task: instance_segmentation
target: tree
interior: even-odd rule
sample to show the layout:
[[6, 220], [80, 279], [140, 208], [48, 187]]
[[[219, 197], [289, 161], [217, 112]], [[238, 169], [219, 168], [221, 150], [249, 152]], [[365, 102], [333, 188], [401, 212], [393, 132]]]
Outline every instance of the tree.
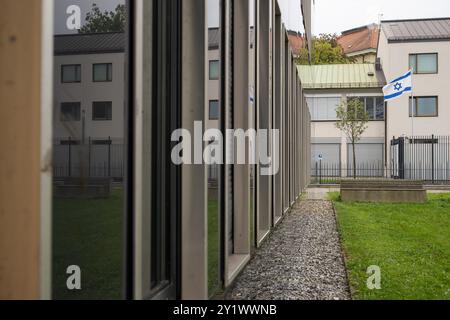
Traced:
[[360, 99], [356, 98], [352, 98], [342, 102], [338, 107], [336, 111], [338, 120], [336, 124], [337, 128], [344, 132], [351, 142], [353, 149], [353, 176], [355, 180], [357, 173], [356, 164], [356, 143], [360, 141], [362, 134], [366, 131], [369, 118], [369, 114], [365, 110], [364, 103]]
[[118, 5], [114, 11], [101, 11], [95, 2], [92, 6], [91, 11], [86, 14], [86, 22], [79, 31], [79, 33], [92, 33], [115, 32], [124, 32], [126, 23], [126, 5]]
[[[338, 43], [336, 34], [322, 34], [313, 39], [313, 46], [311, 63], [315, 65], [334, 64], [346, 64], [353, 63], [354, 59], [349, 58], [344, 55], [343, 49]], [[303, 65], [309, 64], [308, 57], [308, 50], [305, 48], [303, 48], [300, 53], [300, 57], [297, 59], [297, 63]]]

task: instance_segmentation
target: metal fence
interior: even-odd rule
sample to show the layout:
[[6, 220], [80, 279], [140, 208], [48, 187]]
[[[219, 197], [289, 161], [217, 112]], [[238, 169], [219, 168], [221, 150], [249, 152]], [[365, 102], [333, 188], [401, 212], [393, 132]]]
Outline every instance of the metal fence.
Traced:
[[382, 162], [362, 163], [358, 163], [356, 166], [356, 170], [354, 170], [353, 165], [343, 166], [339, 163], [331, 163], [319, 161], [314, 163], [311, 173], [312, 184], [339, 184], [342, 178], [352, 178], [356, 177], [358, 179], [377, 179], [390, 177], [390, 173], [386, 169]]
[[450, 183], [450, 136], [421, 136], [394, 138], [391, 142], [391, 161], [390, 166], [392, 169], [392, 176], [396, 179], [422, 180], [428, 183], [437, 184], [446, 184]]
[[124, 176], [124, 144], [114, 144], [110, 138], [103, 140], [93, 140], [89, 139], [87, 143], [83, 144], [78, 142], [69, 140], [64, 144], [53, 145], [54, 158], [53, 165], [53, 172], [54, 178], [85, 177], [99, 178], [106, 177], [110, 177], [117, 180], [122, 180]]
[[403, 180], [418, 180], [423, 181], [428, 184], [450, 184], [450, 136], [433, 136], [420, 136], [395, 138], [391, 140], [389, 162], [386, 166], [383, 162], [358, 163], [356, 167], [356, 176], [352, 165], [344, 166], [338, 163], [327, 163], [320, 161], [314, 163], [311, 169], [312, 184], [339, 184], [342, 178], [371, 179], [377, 179], [381, 178]]

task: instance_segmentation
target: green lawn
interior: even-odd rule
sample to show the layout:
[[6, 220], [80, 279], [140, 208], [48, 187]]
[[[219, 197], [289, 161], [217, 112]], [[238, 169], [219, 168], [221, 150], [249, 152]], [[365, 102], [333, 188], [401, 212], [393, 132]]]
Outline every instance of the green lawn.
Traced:
[[[123, 215], [123, 192], [117, 189], [109, 199], [79, 200], [73, 199], [58, 199], [54, 201], [53, 226], [53, 298], [58, 299], [121, 299], [122, 281]], [[82, 272], [82, 291], [68, 291], [66, 285], [67, 275], [66, 270], [69, 265], [76, 265], [80, 267]]]
[[[380, 204], [358, 203], [344, 203], [340, 201], [339, 194], [329, 194], [335, 204], [338, 215], [339, 226], [346, 258], [350, 281], [355, 299], [379, 300], [384, 299], [441, 299], [450, 300], [450, 194], [430, 195], [428, 204]], [[380, 266], [382, 279], [381, 290], [369, 290], [366, 284], [368, 276], [366, 272], [368, 267], [373, 265]]]
[[219, 272], [220, 264], [219, 266], [220, 250], [219, 245], [220, 241], [219, 236], [219, 211], [218, 202], [215, 200], [209, 200], [208, 203], [208, 287], [209, 295], [212, 296], [216, 294], [220, 289], [220, 276]]

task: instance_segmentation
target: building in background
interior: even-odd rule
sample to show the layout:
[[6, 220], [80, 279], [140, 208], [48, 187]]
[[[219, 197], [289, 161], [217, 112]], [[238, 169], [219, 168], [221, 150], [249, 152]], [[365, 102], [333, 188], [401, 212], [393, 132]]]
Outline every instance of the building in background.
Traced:
[[364, 26], [352, 29], [342, 32], [341, 36], [339, 36], [337, 40], [339, 45], [343, 48], [344, 53], [347, 57], [355, 59], [355, 63], [375, 63], [376, 61], [378, 43], [380, 31], [378, 24], [372, 24], [370, 25]]
[[123, 83], [125, 76], [125, 33], [101, 33], [95, 34], [55, 35], [54, 84], [54, 135], [56, 144], [66, 143], [69, 139], [74, 141], [86, 143], [89, 138], [97, 142], [110, 138], [115, 143], [122, 144], [124, 133], [124, 110], [125, 90]]
[[54, 145], [53, 150], [53, 166], [55, 179], [71, 177], [78, 177], [83, 174], [93, 177], [111, 177], [122, 180], [124, 175], [124, 160], [125, 88], [124, 84], [125, 74], [125, 46], [126, 42], [125, 33], [97, 33], [93, 34], [80, 34], [60, 35], [54, 36], [54, 105], [53, 128]]
[[393, 174], [398, 178], [408, 178], [427, 181], [431, 183], [450, 181], [450, 127], [449, 123], [450, 115], [450, 92], [449, 88], [450, 68], [450, 18], [436, 18], [432, 19], [398, 20], [382, 21], [378, 57], [388, 81], [392, 80], [404, 74], [409, 70], [413, 70], [412, 83], [413, 81], [414, 111], [411, 96], [406, 94], [396, 99], [387, 102], [387, 136], [392, 139], [391, 148], [387, 149], [389, 162], [389, 166], [393, 168]]
[[301, 53], [302, 50], [306, 49], [307, 44], [305, 40], [305, 37], [300, 33], [292, 30], [288, 30], [287, 32], [290, 44], [291, 44], [292, 49], [294, 57], [296, 58], [300, 57]]
[[221, 72], [220, 53], [220, 42], [221, 36], [219, 28], [209, 28], [208, 31], [208, 83], [207, 122], [206, 127], [209, 129], [219, 129], [220, 109], [220, 76]]
[[312, 175], [315, 175], [316, 166], [322, 165], [328, 176], [346, 176], [348, 171], [352, 169], [352, 147], [346, 135], [336, 127], [337, 118], [336, 109], [345, 99], [359, 98], [364, 104], [370, 120], [368, 128], [357, 145], [357, 167], [375, 168], [375, 172], [370, 173], [382, 176], [385, 163], [385, 129], [384, 100], [382, 88], [385, 84], [385, 79], [382, 71], [377, 69], [376, 64], [342, 64], [335, 65], [298, 66], [312, 119], [311, 124], [312, 150]]
[[406, 95], [387, 103], [387, 135], [390, 137], [411, 136], [414, 128], [414, 135], [450, 135], [449, 121], [450, 117], [450, 92], [449, 88], [450, 70], [450, 18], [434, 19], [400, 20], [382, 21], [378, 55], [387, 80], [391, 80], [404, 74], [410, 69], [414, 70], [413, 79], [413, 91], [416, 107], [414, 119], [411, 118], [411, 113], [409, 108], [410, 98]]

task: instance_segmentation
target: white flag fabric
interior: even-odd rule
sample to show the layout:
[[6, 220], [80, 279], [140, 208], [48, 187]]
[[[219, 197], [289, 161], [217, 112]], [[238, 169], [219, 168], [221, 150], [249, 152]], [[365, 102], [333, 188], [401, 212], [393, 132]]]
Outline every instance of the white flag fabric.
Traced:
[[387, 101], [395, 99], [403, 95], [403, 94], [412, 92], [412, 71], [410, 70], [409, 72], [402, 76], [392, 81], [383, 88], [384, 97], [385, 101]]

